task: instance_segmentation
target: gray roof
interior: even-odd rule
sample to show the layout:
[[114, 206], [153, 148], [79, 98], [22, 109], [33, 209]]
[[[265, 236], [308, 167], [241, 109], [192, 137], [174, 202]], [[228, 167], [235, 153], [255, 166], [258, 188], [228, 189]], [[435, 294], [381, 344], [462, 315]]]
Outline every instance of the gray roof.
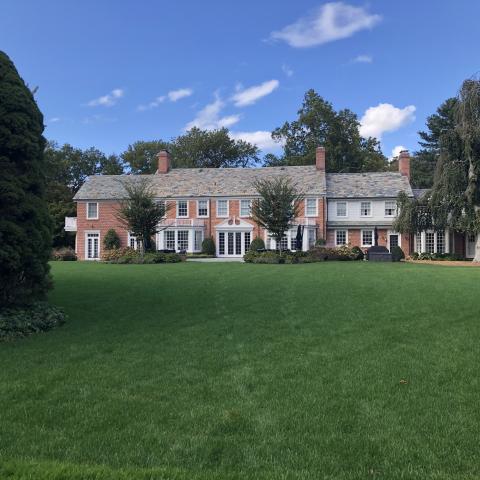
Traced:
[[418, 199], [424, 197], [429, 190], [430, 189], [412, 189], [414, 197]]
[[327, 189], [327, 197], [334, 198], [395, 198], [401, 191], [405, 191], [409, 197], [413, 195], [408, 178], [397, 172], [372, 172], [370, 173], [327, 173], [326, 177]]
[[305, 195], [325, 195], [326, 191], [325, 173], [317, 170], [315, 166], [304, 166], [267, 167], [257, 168], [233, 168], [173, 169], [165, 174], [141, 175], [102, 175], [90, 176], [74, 197], [74, 200], [101, 200], [125, 198], [124, 182], [133, 182], [146, 177], [150, 179], [155, 196], [159, 198], [173, 198], [221, 196], [249, 196], [257, 195], [252, 183], [256, 180], [288, 175]]

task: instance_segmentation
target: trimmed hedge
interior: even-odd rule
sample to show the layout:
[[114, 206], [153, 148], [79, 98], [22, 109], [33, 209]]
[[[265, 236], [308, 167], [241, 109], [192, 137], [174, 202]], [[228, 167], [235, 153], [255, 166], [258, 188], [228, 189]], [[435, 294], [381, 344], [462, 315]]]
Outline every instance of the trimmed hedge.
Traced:
[[216, 254], [216, 250], [214, 241], [212, 237], [206, 237], [202, 242], [202, 244], [201, 253], [207, 255], [215, 256]]
[[405, 259], [405, 255], [403, 251], [400, 246], [394, 246], [396, 247], [392, 247], [391, 251], [392, 259], [393, 262], [398, 262], [404, 259]]
[[102, 255], [102, 260], [107, 263], [118, 264], [147, 264], [170, 263], [177, 263], [183, 261], [184, 257], [176, 253], [152, 252], [146, 252], [143, 256], [135, 250], [129, 247], [125, 247], [125, 248], [109, 250], [104, 251]]
[[120, 248], [121, 244], [120, 238], [115, 230], [113, 228], [108, 230], [104, 238], [103, 243], [105, 249], [108, 250], [116, 249]]
[[441, 260], [450, 261], [463, 261], [466, 259], [462, 255], [454, 253], [445, 253], [441, 254], [429, 253], [423, 253], [414, 252], [409, 256], [413, 260], [436, 260], [443, 261]]
[[257, 237], [254, 238], [250, 244], [249, 249], [250, 251], [254, 251], [255, 252], [258, 250], [264, 250], [265, 248], [265, 244], [263, 239], [257, 236]]
[[58, 261], [75, 261], [77, 260], [77, 256], [74, 250], [70, 247], [60, 247], [62, 248], [53, 249], [51, 255], [51, 260]]
[[64, 324], [66, 320], [65, 314], [61, 309], [46, 302], [38, 302], [28, 306], [8, 308], [0, 311], [0, 341], [27, 336], [36, 333], [47, 331]]

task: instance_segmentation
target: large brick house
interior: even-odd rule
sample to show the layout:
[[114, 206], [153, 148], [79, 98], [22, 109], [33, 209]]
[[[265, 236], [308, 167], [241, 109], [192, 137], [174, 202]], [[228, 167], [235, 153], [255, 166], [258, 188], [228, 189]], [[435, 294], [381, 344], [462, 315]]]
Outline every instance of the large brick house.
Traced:
[[[158, 153], [158, 168], [156, 173], [148, 176], [158, 201], [168, 202], [170, 207], [155, 239], [157, 250], [174, 249], [178, 251], [199, 252], [204, 238], [213, 236], [218, 257], [238, 257], [243, 255], [255, 236], [264, 238], [267, 248], [276, 248], [275, 242], [268, 233], [254, 222], [250, 215], [250, 203], [257, 195], [253, 185], [255, 180], [288, 175], [304, 194], [299, 216], [284, 238], [282, 248], [295, 249], [298, 225], [304, 226], [302, 250], [307, 250], [320, 238], [326, 239], [328, 247], [349, 244], [367, 248], [373, 244], [375, 227], [377, 229], [379, 244], [390, 248], [399, 244], [407, 255], [412, 251], [449, 251], [455, 240], [452, 235], [438, 232], [425, 232], [415, 238], [395, 232], [392, 225], [396, 215], [396, 197], [402, 190], [410, 196], [414, 195], [409, 182], [410, 162], [408, 152], [401, 152], [398, 172], [366, 173], [326, 173], [325, 168], [325, 148], [317, 148], [315, 165], [258, 168], [192, 169], [171, 169], [169, 153], [165, 151]], [[74, 198], [77, 204], [77, 218], [66, 218], [66, 230], [76, 231], [76, 250], [80, 260], [95, 260], [101, 258], [104, 236], [111, 227], [119, 234], [123, 246], [136, 246], [136, 241], [117, 219], [116, 214], [120, 201], [125, 197], [124, 182], [136, 182], [139, 176], [131, 175], [105, 176], [89, 176]]]

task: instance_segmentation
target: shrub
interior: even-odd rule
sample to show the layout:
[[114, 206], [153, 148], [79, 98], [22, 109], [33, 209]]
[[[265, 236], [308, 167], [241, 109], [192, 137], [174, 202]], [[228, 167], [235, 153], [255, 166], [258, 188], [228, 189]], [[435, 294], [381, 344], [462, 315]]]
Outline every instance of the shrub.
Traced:
[[250, 251], [254, 251], [255, 252], [259, 250], [263, 250], [265, 249], [265, 245], [264, 241], [260, 236], [259, 238], [258, 236], [254, 238], [250, 244], [249, 249]]
[[282, 264], [311, 263], [312, 261], [307, 252], [297, 251], [299, 252], [284, 251], [281, 255], [278, 251], [270, 250], [261, 252], [250, 250], [244, 255], [244, 260], [246, 263], [267, 264]]
[[411, 256], [413, 260], [440, 260], [451, 261], [462, 261], [465, 259], [462, 255], [455, 253], [442, 253], [444, 254], [426, 253], [427, 252], [421, 253], [413, 252]]
[[62, 248], [53, 249], [51, 255], [51, 259], [55, 261], [75, 261], [77, 260], [77, 256], [74, 250], [70, 247], [60, 247]]
[[326, 244], [326, 240], [322, 238], [320, 238], [316, 240], [315, 245], [316, 246], [325, 246]]
[[404, 259], [405, 257], [405, 255], [402, 249], [398, 246], [395, 246], [391, 248], [392, 261], [397, 262], [398, 262]]
[[65, 316], [62, 310], [45, 302], [38, 302], [29, 306], [8, 308], [0, 311], [0, 341], [20, 337], [24, 337], [31, 334], [50, 330], [65, 323]]
[[114, 229], [109, 229], [106, 234], [103, 241], [103, 245], [106, 250], [111, 250], [120, 248], [121, 245], [120, 238]]
[[216, 252], [215, 244], [213, 238], [211, 237], [206, 237], [202, 242], [202, 247], [201, 251], [203, 254], [215, 256]]
[[123, 264], [146, 264], [169, 263], [177, 263], [182, 261], [185, 258], [176, 253], [152, 252], [147, 252], [142, 256], [140, 253], [129, 247], [105, 251], [102, 256], [102, 260], [108, 263]]
[[419, 258], [419, 253], [417, 252], [412, 252], [410, 256], [411, 259], [414, 260], [418, 260]]
[[365, 256], [363, 251], [360, 247], [356, 246], [353, 246], [351, 250], [352, 250], [352, 255], [354, 256], [353, 260], [363, 260]]
[[131, 258], [136, 256], [137, 252], [133, 248], [129, 247], [125, 247], [123, 248], [118, 248], [110, 250], [104, 250], [102, 253], [102, 259], [103, 261], [115, 263], [118, 259], [123, 258]]

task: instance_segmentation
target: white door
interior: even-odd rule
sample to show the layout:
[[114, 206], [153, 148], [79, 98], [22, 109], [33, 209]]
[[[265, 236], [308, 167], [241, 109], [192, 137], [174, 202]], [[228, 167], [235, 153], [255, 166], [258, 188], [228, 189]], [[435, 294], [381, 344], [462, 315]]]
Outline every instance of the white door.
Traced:
[[91, 260], [99, 260], [99, 233], [86, 233], [86, 259]]
[[217, 251], [219, 256], [242, 257], [249, 246], [251, 239], [251, 233], [242, 231], [220, 231], [217, 235]]
[[469, 258], [473, 258], [475, 257], [475, 253], [476, 235], [471, 233], [467, 234], [466, 235], [466, 257]]

